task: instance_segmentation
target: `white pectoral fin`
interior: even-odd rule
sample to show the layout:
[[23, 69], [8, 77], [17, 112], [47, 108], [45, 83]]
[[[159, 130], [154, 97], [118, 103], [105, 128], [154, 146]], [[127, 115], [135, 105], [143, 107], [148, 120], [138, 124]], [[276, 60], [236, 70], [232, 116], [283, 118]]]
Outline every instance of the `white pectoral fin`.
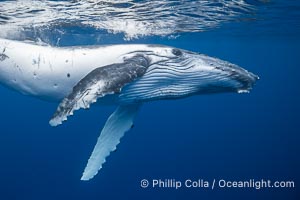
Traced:
[[80, 180], [89, 180], [93, 178], [98, 172], [102, 167], [103, 163], [105, 163], [107, 157], [112, 151], [116, 150], [116, 147], [120, 142], [121, 137], [132, 127], [134, 119], [139, 109], [140, 105], [138, 104], [132, 104], [134, 105], [120, 106], [111, 114], [102, 130], [97, 142], [91, 155], [89, 159], [86, 167]]

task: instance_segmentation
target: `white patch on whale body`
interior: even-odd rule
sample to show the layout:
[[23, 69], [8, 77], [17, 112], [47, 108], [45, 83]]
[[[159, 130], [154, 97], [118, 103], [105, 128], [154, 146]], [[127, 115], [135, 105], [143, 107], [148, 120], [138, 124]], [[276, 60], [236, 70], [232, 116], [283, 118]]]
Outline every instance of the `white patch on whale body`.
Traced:
[[[46, 100], [59, 101], [71, 92], [74, 85], [82, 79], [86, 75], [93, 70], [97, 68], [115, 63], [121, 63], [128, 52], [145, 51], [153, 50], [157, 49], [158, 52], [167, 47], [159, 47], [153, 48], [146, 45], [121, 45], [101, 46], [57, 48], [57, 47], [33, 45], [34, 44], [2, 39], [0, 37], [0, 53], [5, 49], [5, 54], [8, 58], [0, 62], [0, 82], [9, 87], [19, 91], [24, 94], [32, 95]], [[137, 53], [135, 53], [129, 56], [133, 56]]]

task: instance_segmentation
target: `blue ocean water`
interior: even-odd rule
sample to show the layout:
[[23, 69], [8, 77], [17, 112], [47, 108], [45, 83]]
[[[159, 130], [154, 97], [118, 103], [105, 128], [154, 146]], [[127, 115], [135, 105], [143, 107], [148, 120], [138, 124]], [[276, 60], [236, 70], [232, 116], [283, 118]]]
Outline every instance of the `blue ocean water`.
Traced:
[[[2, 86], [0, 88], [2, 109], [0, 116], [1, 123], [0, 136], [0, 199], [6, 200], [15, 199], [43, 200], [62, 199], [300, 199], [298, 185], [300, 178], [299, 142], [300, 82], [299, 74], [300, 40], [300, 1], [277, 1], [246, 1], [254, 7], [249, 13], [238, 15], [226, 22], [220, 22], [217, 26], [209, 27], [205, 30], [189, 31], [178, 31], [172, 36], [159, 34], [140, 36], [128, 39], [122, 31], [117, 33], [109, 32], [89, 26], [84, 26], [73, 24], [69, 26], [56, 26], [45, 29], [26, 30], [20, 35], [8, 35], [7, 38], [23, 39], [27, 37], [60, 46], [99, 44], [132, 43], [147, 43], [162, 44], [199, 52], [235, 63], [260, 76], [260, 79], [249, 94], [220, 94], [196, 96], [178, 100], [152, 102], [144, 105], [135, 122], [135, 127], [123, 137], [116, 152], [112, 153], [97, 176], [88, 182], [80, 181], [81, 174], [91, 153], [101, 129], [115, 107], [93, 106], [89, 111], [80, 111], [66, 123], [59, 127], [54, 128], [49, 126], [48, 122], [58, 104], [47, 102], [17, 93]], [[195, 180], [202, 179], [211, 182], [215, 180], [250, 180], [295, 181], [295, 188], [217, 188], [213, 190], [209, 188], [142, 188], [140, 184], [143, 179], [151, 180], [156, 179]], [[0, 2], [0, 10], [5, 8]], [[3, 9], [0, 16], [5, 16]]]

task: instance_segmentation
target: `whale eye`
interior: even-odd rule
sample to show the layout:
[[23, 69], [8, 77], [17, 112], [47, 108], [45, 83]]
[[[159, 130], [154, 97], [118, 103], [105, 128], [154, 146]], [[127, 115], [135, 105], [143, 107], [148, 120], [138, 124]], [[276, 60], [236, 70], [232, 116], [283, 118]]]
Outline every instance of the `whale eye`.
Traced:
[[172, 51], [173, 55], [177, 56], [181, 56], [182, 55], [182, 51], [178, 49], [172, 49]]

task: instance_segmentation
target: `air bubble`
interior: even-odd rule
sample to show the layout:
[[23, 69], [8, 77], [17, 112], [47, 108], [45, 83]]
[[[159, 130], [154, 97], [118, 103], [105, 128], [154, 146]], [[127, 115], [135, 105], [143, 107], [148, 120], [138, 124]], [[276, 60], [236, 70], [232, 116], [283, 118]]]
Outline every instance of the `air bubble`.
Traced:
[[237, 91], [237, 92], [241, 94], [242, 93], [249, 93], [250, 91], [246, 89], [241, 89]]

